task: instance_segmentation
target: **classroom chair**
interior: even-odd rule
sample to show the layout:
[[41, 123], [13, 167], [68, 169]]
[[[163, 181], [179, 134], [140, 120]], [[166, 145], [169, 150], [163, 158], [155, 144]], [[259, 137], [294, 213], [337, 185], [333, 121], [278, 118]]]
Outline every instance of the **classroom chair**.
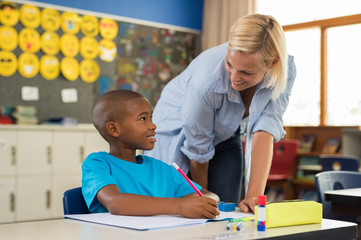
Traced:
[[319, 202], [323, 204], [323, 217], [338, 220], [350, 221], [354, 221], [356, 217], [351, 217], [340, 214], [336, 214], [331, 212], [331, 203], [324, 200], [324, 191], [353, 188], [357, 188], [361, 187], [361, 173], [352, 171], [336, 171], [332, 170], [334, 171], [329, 171], [321, 172], [315, 175], [315, 180], [318, 197]]
[[75, 214], [88, 214], [90, 213], [83, 197], [81, 186], [77, 188], [71, 189], [64, 192], [63, 199], [63, 205], [64, 215]]
[[358, 157], [350, 155], [320, 155], [320, 163], [322, 167], [322, 171], [342, 170], [345, 171], [354, 171], [358, 172], [359, 170], [360, 165], [360, 161]]
[[295, 160], [297, 155], [297, 151], [299, 144], [299, 140], [284, 140], [274, 143], [272, 163], [267, 181], [267, 190], [275, 186], [282, 187], [285, 200], [290, 198], [290, 191], [292, 180], [291, 172], [292, 166]]

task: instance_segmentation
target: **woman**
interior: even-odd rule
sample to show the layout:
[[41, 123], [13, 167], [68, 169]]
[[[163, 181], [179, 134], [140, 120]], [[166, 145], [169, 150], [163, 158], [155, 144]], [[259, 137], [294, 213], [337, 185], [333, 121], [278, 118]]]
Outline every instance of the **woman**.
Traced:
[[[210, 49], [200, 54], [182, 73], [167, 84], [163, 91], [154, 111], [153, 120], [158, 127], [156, 136], [157, 143], [152, 151], [144, 153], [152, 156], [170, 164], [175, 161], [185, 172], [189, 172], [192, 179], [203, 187], [219, 195], [221, 201], [239, 202], [241, 192], [243, 172], [245, 172], [245, 198], [238, 204], [242, 212], [254, 211], [257, 195], [263, 195], [271, 163], [273, 150], [273, 142], [281, 139], [284, 135], [282, 116], [287, 107], [296, 72], [293, 57], [287, 55], [284, 33], [280, 25], [273, 17], [259, 14], [251, 14], [237, 20], [231, 28], [228, 42]], [[245, 162], [245, 169], [243, 169], [242, 149], [240, 139], [240, 132], [246, 133]]]

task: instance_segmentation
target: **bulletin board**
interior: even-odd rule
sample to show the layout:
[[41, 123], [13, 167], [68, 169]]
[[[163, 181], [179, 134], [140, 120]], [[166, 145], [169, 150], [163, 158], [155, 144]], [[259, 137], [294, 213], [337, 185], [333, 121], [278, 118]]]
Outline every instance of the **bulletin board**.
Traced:
[[[136, 91], [147, 97], [154, 107], [159, 97], [162, 89], [169, 81], [183, 71], [186, 67], [199, 53], [200, 37], [198, 33], [181, 31], [117, 20], [114, 16], [94, 13], [90, 14], [77, 9], [62, 9], [51, 5], [47, 6], [40, 6], [32, 2], [28, 4], [0, 1], [0, 106], [15, 107], [20, 105], [36, 107], [38, 119], [40, 123], [52, 118], [67, 117], [77, 119], [78, 123], [91, 123], [91, 112], [96, 97], [110, 90], [119, 89], [128, 89]], [[23, 95], [30, 90], [37, 90], [38, 98], [34, 99]], [[59, 37], [59, 43], [50, 42], [51, 48], [46, 49], [47, 40], [52, 39], [54, 34]], [[28, 39], [37, 34], [39, 38], [40, 46]], [[7, 37], [12, 34], [17, 36], [16, 46], [6, 42], [15, 42]], [[75, 38], [78, 43], [78, 51], [74, 50], [71, 43]], [[87, 45], [90, 51], [96, 49], [96, 56], [87, 53]], [[12, 70], [13, 66], [6, 66], [16, 60], [16, 70]], [[53, 64], [58, 74], [46, 67]], [[38, 61], [37, 67], [35, 61], [28, 56], [36, 57]], [[115, 32], [107, 32], [107, 28], [112, 27]], [[12, 14], [18, 15], [18, 20], [13, 16], [6, 16]], [[60, 47], [58, 51], [54, 50], [54, 46]], [[95, 20], [95, 27], [90, 23]], [[83, 44], [87, 39], [89, 44]], [[25, 15], [30, 22], [26, 22]]]

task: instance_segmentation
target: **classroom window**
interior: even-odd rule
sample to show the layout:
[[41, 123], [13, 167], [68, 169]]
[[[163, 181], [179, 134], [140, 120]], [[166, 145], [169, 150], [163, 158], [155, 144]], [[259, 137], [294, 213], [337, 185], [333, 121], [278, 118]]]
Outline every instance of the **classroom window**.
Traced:
[[360, 39], [361, 23], [361, 0], [346, 0], [342, 1], [326, 0], [313, 1], [309, 0], [257, 0], [257, 12], [274, 16], [283, 26], [286, 36], [288, 52], [294, 56], [297, 69], [297, 75], [287, 111], [284, 116], [284, 125], [295, 126], [316, 126], [320, 125], [343, 126], [361, 125], [361, 78], [358, 70], [360, 66], [359, 57], [361, 53]]
[[361, 52], [361, 35], [361, 24], [347, 26], [330, 28], [329, 28], [327, 33], [328, 39], [328, 63], [327, 67], [328, 75], [327, 94], [328, 92], [327, 103], [328, 112], [327, 117], [327, 125], [361, 125], [361, 79], [360, 72], [361, 64], [360, 60]]

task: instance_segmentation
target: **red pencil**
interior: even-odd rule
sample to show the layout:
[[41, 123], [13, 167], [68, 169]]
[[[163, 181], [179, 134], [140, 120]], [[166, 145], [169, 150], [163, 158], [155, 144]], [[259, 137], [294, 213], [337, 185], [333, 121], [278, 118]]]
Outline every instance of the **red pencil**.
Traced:
[[203, 196], [203, 195], [192, 182], [179, 167], [176, 163], [173, 163], [174, 168], [181, 174], [190, 185], [197, 193], [199, 196]]

